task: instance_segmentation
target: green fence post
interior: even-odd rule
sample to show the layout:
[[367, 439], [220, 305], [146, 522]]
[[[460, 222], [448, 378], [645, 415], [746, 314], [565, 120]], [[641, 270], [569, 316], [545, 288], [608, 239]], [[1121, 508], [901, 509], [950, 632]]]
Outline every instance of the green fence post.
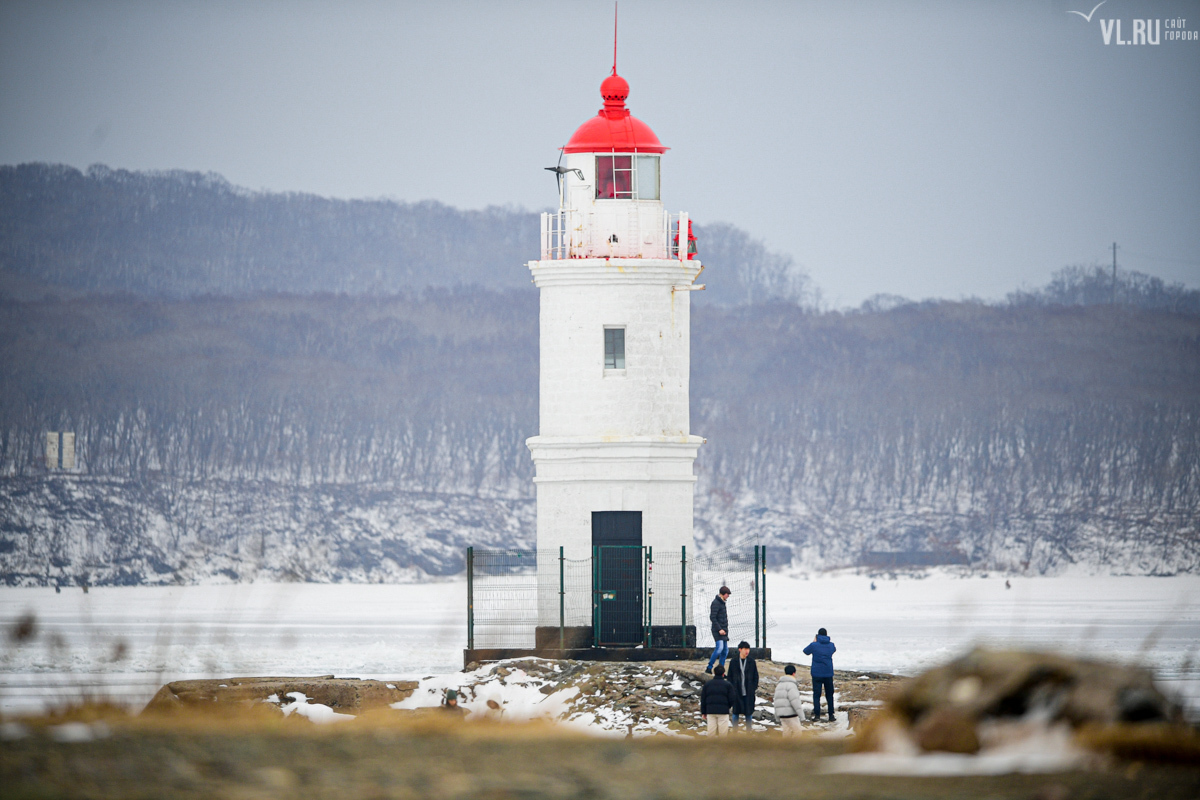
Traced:
[[766, 650], [767, 644], [767, 637], [766, 632], [767, 628], [766, 599], [766, 550], [765, 545], [760, 548], [761, 557], [762, 583], [761, 597], [762, 599], [762, 636], [763, 642], [762, 647]]
[[653, 600], [653, 549], [651, 545], [647, 549], [647, 624], [648, 631], [647, 636], [647, 647], [652, 646], [653, 610], [652, 606]]
[[642, 643], [644, 647], [649, 647], [648, 630], [646, 615], [647, 609], [646, 602], [648, 582], [648, 562], [646, 552], [646, 547], [642, 545], [643, 568], [642, 583], [643, 581], [642, 608], [643, 613], [642, 620], [643, 632]]
[[686, 610], [687, 602], [686, 579], [686, 566], [687, 562], [686, 551], [686, 544], [681, 548], [681, 647], [686, 648], [687, 644], [686, 631]]
[[755, 647], [760, 647], [759, 632], [759, 581], [758, 577], [759, 557], [759, 546], [755, 544], [754, 549], [754, 611], [755, 615], [754, 626]]
[[564, 571], [564, 549], [561, 545], [559, 549], [560, 576], [560, 651], [565, 649], [565, 594]]
[[592, 547], [593, 595], [593, 647], [599, 647], [599, 627], [600, 621], [599, 598], [599, 577], [600, 571], [599, 567], [600, 549], [597, 545]]
[[467, 616], [468, 650], [474, 650], [474, 625], [473, 602], [473, 547], [468, 547], [467, 550]]

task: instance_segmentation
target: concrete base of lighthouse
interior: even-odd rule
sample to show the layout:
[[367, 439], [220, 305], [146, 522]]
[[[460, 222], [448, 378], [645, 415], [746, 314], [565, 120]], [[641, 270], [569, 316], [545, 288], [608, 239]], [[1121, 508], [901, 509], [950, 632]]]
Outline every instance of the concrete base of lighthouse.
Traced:
[[[537, 535], [539, 554], [539, 626], [557, 647], [560, 623], [573, 630], [572, 643], [578, 647], [582, 629], [591, 630], [594, 608], [590, 574], [571, 573], [573, 564], [590, 571], [593, 554], [593, 513], [610, 511], [639, 512], [647, 554], [654, 559], [650, 572], [652, 640], [660, 647], [695, 646], [695, 631], [684, 591], [687, 568], [681, 557], [693, 544], [694, 461], [703, 439], [697, 436], [557, 437], [538, 436], [527, 440], [536, 467]], [[567, 593], [560, 598], [561, 572], [566, 572]], [[691, 626], [685, 643], [681, 636], [681, 626]], [[560, 548], [567, 567], [554, 558]]]
[[[628, 648], [581, 648], [560, 650], [555, 647], [532, 649], [506, 649], [492, 648], [463, 649], [463, 669], [473, 669], [473, 665], [504, 660], [531, 657], [588, 661], [618, 662], [687, 661], [704, 662], [710, 657], [711, 648], [646, 647]], [[750, 654], [757, 662], [771, 661], [774, 656], [770, 647], [751, 648]]]

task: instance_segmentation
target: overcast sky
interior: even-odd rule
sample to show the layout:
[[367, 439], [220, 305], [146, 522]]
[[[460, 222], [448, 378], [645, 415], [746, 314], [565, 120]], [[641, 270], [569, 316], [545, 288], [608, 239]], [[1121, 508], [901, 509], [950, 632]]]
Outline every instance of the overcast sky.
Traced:
[[[630, 107], [670, 148], [663, 165], [664, 200], [701, 222], [729, 221], [797, 259], [837, 307], [883, 292], [912, 297], [1001, 297], [1013, 288], [1038, 286], [1064, 264], [1109, 262], [1115, 240], [1121, 266], [1200, 286], [1200, 40], [1167, 41], [1169, 19], [1200, 32], [1200, 2], [1107, 1], [1086, 21], [1095, 0], [1028, 0], [1024, 2], [661, 2], [622, 0], [618, 70], [631, 83]], [[598, 88], [612, 60], [612, 2], [168, 2], [37, 2], [0, 3], [0, 164], [40, 161], [128, 168], [214, 171], [247, 188], [414, 201], [431, 198], [468, 209], [504, 203], [539, 210], [556, 202], [554, 178], [544, 171], [576, 127], [600, 108]], [[1160, 45], [1104, 45], [1104, 21], [1117, 19], [1128, 41], [1135, 19], [1162, 20]]]

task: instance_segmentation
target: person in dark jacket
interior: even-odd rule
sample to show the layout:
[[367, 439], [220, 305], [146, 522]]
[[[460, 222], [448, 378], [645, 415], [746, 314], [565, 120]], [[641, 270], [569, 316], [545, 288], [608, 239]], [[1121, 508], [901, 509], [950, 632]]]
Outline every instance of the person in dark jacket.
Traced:
[[810, 671], [813, 682], [813, 720], [819, 720], [821, 715], [821, 692], [824, 687], [829, 713], [829, 722], [835, 721], [835, 712], [833, 698], [834, 687], [833, 682], [834, 673], [832, 656], [836, 651], [836, 647], [827, 634], [827, 630], [821, 627], [813, 641], [804, 648], [804, 654], [813, 656]]
[[755, 660], [750, 657], [750, 644], [743, 640], [738, 646], [738, 656], [730, 660], [729, 673], [729, 681], [733, 685], [738, 702], [731, 715], [732, 726], [736, 728], [740, 716], [744, 718], [747, 732], [752, 730], [752, 718], [755, 702], [755, 694], [760, 680]]
[[700, 704], [701, 714], [706, 721], [709, 736], [728, 736], [730, 729], [730, 713], [737, 702], [733, 685], [724, 678], [725, 668], [718, 665], [714, 671], [714, 677], [706, 683], [701, 692]]
[[715, 645], [705, 672], [713, 675], [713, 665], [719, 659], [720, 665], [724, 667], [728, 651], [728, 619], [726, 602], [731, 593], [728, 587], [722, 586], [710, 606], [710, 622]]
[[458, 692], [454, 689], [449, 689], [445, 691], [441, 708], [442, 711], [449, 712], [456, 716], [460, 717], [464, 716], [466, 710], [459, 705], [458, 700]]

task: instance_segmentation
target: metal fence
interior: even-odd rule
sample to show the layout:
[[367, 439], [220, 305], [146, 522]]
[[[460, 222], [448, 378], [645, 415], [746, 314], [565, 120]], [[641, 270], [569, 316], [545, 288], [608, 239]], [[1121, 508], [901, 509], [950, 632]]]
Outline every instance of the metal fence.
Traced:
[[774, 625], [767, 613], [766, 546], [734, 545], [696, 555], [685, 547], [669, 553], [646, 546], [593, 548], [589, 558], [570, 559], [560, 550], [467, 550], [468, 649], [567, 649], [608, 646], [692, 647], [708, 643], [709, 606], [722, 585], [733, 591], [727, 603], [730, 641], [749, 640], [756, 647], [767, 647], [767, 630]]
[[[539, 591], [538, 550], [479, 550], [470, 546], [467, 550], [468, 648], [496, 648], [532, 646], [534, 631], [538, 621], [538, 603]], [[527, 632], [528, 645], [524, 640]]]
[[697, 618], [707, 623], [710, 604], [723, 585], [731, 590], [726, 606], [729, 623], [729, 636], [732, 648], [742, 639], [757, 647], [767, 647], [767, 629], [776, 625], [767, 615], [766, 546], [731, 545], [697, 555], [692, 568], [692, 591]]

